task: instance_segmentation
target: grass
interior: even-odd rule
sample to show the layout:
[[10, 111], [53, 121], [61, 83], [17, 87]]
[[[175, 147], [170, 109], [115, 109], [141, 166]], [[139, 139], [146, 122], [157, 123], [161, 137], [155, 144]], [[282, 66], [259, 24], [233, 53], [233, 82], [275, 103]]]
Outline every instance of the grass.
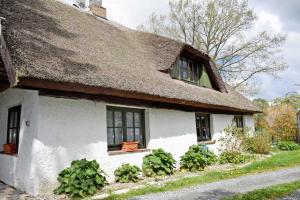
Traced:
[[300, 181], [296, 181], [291, 183], [278, 185], [269, 187], [262, 189], [257, 190], [249, 192], [245, 194], [236, 195], [232, 197], [226, 198], [223, 199], [225, 200], [258, 200], [256, 199], [263, 200], [267, 200], [276, 199], [282, 197], [283, 197], [292, 193], [299, 189], [300, 189]]
[[139, 189], [132, 190], [127, 193], [119, 195], [115, 195], [113, 194], [107, 198], [107, 200], [118, 199], [126, 199], [130, 197], [148, 194], [151, 193], [156, 193], [175, 190], [186, 187], [207, 183], [218, 181], [226, 179], [233, 178], [248, 174], [268, 171], [280, 169], [298, 165], [300, 164], [300, 151], [290, 151], [286, 152], [281, 152], [271, 157], [261, 161], [257, 161], [245, 167], [235, 169], [227, 171], [215, 171], [203, 173], [203, 175], [192, 177], [184, 178], [174, 181], [170, 181], [161, 186], [145, 185], [147, 186]]

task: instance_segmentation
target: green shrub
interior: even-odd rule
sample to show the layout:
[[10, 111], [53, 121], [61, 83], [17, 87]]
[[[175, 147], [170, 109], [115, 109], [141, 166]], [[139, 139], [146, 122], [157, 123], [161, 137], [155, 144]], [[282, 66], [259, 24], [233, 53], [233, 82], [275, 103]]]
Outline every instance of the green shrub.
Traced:
[[248, 141], [247, 138], [250, 138], [249, 133], [251, 133], [251, 129], [250, 129], [247, 127], [243, 128], [239, 128], [233, 125], [232, 125], [230, 126], [229, 126], [224, 129], [224, 133], [221, 136], [219, 140], [219, 143], [220, 151], [234, 152], [242, 152], [248, 149], [249, 147]]
[[147, 155], [143, 158], [143, 165], [142, 167], [144, 175], [149, 177], [160, 176], [170, 175], [173, 174], [175, 168], [175, 164], [176, 162], [171, 154], [167, 152], [160, 148], [161, 149], [153, 150], [153, 152], [151, 154]]
[[282, 141], [277, 144], [277, 145], [280, 150], [285, 151], [292, 151], [300, 149], [300, 146], [296, 143], [293, 141]]
[[131, 165], [127, 163], [123, 164], [122, 165], [122, 166], [117, 169], [116, 169], [114, 173], [116, 182], [124, 183], [133, 182], [138, 182], [139, 178], [139, 172], [141, 172], [141, 169], [138, 167], [134, 165]]
[[271, 150], [271, 143], [272, 145], [271, 139], [269, 134], [265, 132], [257, 132], [254, 136], [250, 137], [247, 138], [247, 150], [253, 153], [262, 154], [269, 154]]
[[214, 153], [210, 151], [209, 150], [206, 146], [202, 145], [194, 145], [189, 148], [189, 150], [181, 157], [180, 164], [180, 168], [186, 170], [194, 172], [194, 171], [198, 171], [202, 170], [208, 165], [210, 165], [216, 162], [216, 157]]
[[225, 164], [229, 163], [234, 164], [239, 164], [244, 163], [250, 159], [250, 156], [242, 154], [243, 153], [237, 152], [233, 152], [225, 151], [221, 153], [219, 160], [220, 164]]
[[66, 194], [73, 198], [74, 197], [79, 197], [81, 198], [95, 194], [96, 192], [107, 184], [107, 181], [103, 171], [100, 169], [99, 165], [96, 160], [91, 161], [87, 161], [85, 158], [81, 160], [77, 160], [72, 162], [70, 167], [67, 168], [60, 172], [57, 180], [59, 181], [60, 185], [57, 189], [53, 190], [55, 194]]

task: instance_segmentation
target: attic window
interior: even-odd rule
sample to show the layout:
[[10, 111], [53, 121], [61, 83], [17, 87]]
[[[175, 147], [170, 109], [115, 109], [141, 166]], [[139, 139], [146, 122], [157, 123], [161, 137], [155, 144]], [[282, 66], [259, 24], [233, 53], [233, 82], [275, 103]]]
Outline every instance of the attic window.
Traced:
[[209, 88], [213, 88], [212, 83], [207, 72], [205, 65], [199, 61], [194, 59], [192, 59], [186, 56], [180, 56], [179, 58], [174, 65], [171, 73], [172, 77], [178, 79], [186, 81], [200, 86]]

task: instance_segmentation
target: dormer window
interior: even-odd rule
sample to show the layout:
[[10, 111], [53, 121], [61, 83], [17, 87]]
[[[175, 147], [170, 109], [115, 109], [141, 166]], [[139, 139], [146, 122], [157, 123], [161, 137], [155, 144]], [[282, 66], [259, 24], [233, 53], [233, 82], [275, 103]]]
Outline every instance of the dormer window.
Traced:
[[180, 56], [179, 58], [174, 65], [171, 74], [172, 72], [172, 77], [178, 79], [192, 83], [200, 86], [209, 88], [213, 88], [211, 81], [206, 69], [205, 65], [199, 61], [185, 56]]

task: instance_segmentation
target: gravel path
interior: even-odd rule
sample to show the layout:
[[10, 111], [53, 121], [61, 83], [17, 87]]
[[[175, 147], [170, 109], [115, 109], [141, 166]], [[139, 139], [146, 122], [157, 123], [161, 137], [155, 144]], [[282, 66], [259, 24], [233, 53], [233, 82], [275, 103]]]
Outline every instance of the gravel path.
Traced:
[[41, 195], [33, 197], [23, 192], [8, 186], [1, 182], [0, 183], [0, 200], [66, 200], [68, 199], [64, 197], [60, 197], [53, 195]]
[[[180, 200], [184, 199], [195, 200], [217, 200], [227, 196], [231, 196], [238, 193], [244, 193], [258, 189], [280, 184], [292, 182], [300, 180], [300, 167], [293, 168], [287, 169], [271, 172], [267, 172], [251, 175], [244, 176], [232, 179], [211, 183], [201, 185], [183, 189], [175, 191], [160, 193], [148, 195], [132, 198], [132, 200]], [[300, 191], [299, 193], [295, 195], [300, 195]], [[289, 198], [284, 200], [290, 200]]]
[[296, 192], [281, 199], [282, 200], [299, 200], [300, 198], [300, 190], [296, 191]]

